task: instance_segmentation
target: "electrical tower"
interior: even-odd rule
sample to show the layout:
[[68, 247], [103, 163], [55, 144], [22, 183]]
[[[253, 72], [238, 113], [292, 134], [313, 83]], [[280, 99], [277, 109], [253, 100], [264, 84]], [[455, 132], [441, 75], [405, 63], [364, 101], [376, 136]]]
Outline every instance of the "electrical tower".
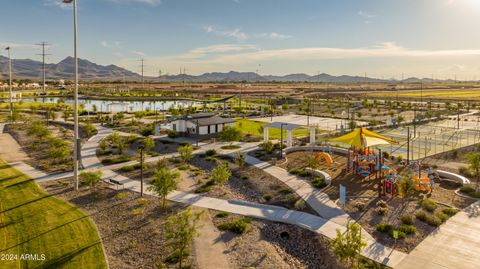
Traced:
[[45, 47], [48, 46], [52, 45], [46, 42], [42, 42], [37, 44], [35, 44], [42, 47], [42, 53], [40, 54], [36, 54], [42, 56], [43, 68], [43, 91], [45, 94], [46, 90], [46, 71], [45, 56], [50, 55], [52, 54], [46, 54], [45, 51]]
[[141, 64], [141, 78], [142, 86], [142, 90], [145, 90], [144, 79], [144, 69], [145, 65], [144, 64], [145, 60], [142, 58], [141, 60], [140, 58]]

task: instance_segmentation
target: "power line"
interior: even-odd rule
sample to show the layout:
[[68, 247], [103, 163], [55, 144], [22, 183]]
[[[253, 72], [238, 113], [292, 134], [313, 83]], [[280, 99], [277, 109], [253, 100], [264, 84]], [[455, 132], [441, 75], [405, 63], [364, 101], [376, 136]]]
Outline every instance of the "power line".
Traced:
[[43, 68], [43, 91], [45, 94], [46, 90], [46, 71], [45, 56], [50, 55], [52, 54], [46, 54], [45, 51], [45, 47], [48, 46], [52, 45], [46, 42], [42, 42], [37, 44], [35, 44], [42, 47], [42, 53], [40, 54], [36, 54], [42, 56]]

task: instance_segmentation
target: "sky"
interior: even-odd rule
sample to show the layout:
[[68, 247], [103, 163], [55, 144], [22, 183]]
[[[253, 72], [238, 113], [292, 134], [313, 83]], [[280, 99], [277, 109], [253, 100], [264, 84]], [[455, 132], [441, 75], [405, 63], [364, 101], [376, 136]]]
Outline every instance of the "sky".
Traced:
[[[480, 79], [480, 0], [78, 0], [79, 34], [79, 57], [103, 65], [114, 64], [140, 73], [140, 59], [145, 58], [145, 75], [178, 74], [182, 68], [188, 74], [199, 74], [207, 72], [246, 71], [277, 75], [294, 73], [346, 75], [355, 75], [382, 78], [422, 77], [435, 78]], [[12, 46], [12, 58], [28, 58], [41, 61], [39, 42], [46, 41], [52, 44], [47, 50], [47, 62], [56, 63], [73, 53], [73, 19], [71, 5], [62, 4], [60, 0], [2, 0], [2, 10], [0, 18], [0, 47]], [[6, 55], [5, 50], [1, 50], [1, 55]]]

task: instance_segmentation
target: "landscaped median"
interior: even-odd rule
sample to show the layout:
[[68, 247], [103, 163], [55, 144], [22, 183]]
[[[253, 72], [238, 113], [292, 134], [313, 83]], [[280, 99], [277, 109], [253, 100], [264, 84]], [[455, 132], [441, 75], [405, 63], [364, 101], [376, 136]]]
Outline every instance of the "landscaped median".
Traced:
[[107, 268], [105, 257], [100, 239], [94, 224], [83, 212], [70, 204], [47, 194], [39, 188], [33, 180], [8, 165], [0, 160], [0, 258], [0, 268]]

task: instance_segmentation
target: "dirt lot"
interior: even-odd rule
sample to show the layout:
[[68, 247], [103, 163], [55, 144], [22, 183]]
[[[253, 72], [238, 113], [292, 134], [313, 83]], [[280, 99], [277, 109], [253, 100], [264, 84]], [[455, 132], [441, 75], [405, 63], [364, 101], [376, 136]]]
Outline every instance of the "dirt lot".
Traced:
[[[41, 186], [48, 192], [70, 202], [80, 208], [90, 216], [96, 224], [101, 236], [108, 260], [111, 269], [117, 269], [157, 268], [157, 264], [163, 261], [170, 253], [165, 246], [165, 236], [164, 227], [168, 217], [183, 209], [179, 204], [170, 203], [168, 212], [160, 212], [158, 199], [148, 196], [144, 197], [148, 200], [148, 204], [141, 207], [138, 203], [139, 194], [128, 191], [117, 191], [101, 186], [97, 188], [97, 194], [82, 187], [78, 193], [72, 191], [68, 184], [61, 184], [56, 181], [41, 183]], [[132, 211], [136, 209], [143, 210], [143, 214], [135, 215]], [[191, 264], [195, 263], [193, 255], [189, 260]], [[168, 268], [176, 268], [175, 266], [167, 264]], [[120, 199], [119, 192], [126, 196]], [[68, 182], [67, 179], [61, 182]]]
[[[286, 269], [291, 268], [343, 268], [337, 262], [326, 239], [319, 235], [292, 225], [263, 221], [253, 220], [250, 224], [248, 229], [243, 235], [237, 235], [230, 232], [223, 232], [221, 239], [225, 241], [227, 248], [227, 254], [229, 259], [232, 264], [236, 265], [235, 268], [282, 268]], [[226, 218], [213, 218], [215, 225], [240, 218], [240, 216], [235, 215], [231, 215]]]

